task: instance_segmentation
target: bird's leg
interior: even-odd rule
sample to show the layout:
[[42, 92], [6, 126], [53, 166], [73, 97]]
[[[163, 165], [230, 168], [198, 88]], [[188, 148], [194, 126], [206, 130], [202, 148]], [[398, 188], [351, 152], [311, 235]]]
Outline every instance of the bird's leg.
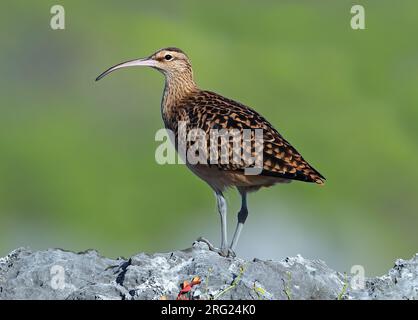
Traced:
[[206, 239], [202, 237], [198, 238], [197, 241], [203, 242], [207, 244], [210, 250], [218, 253], [222, 256], [234, 256], [233, 252], [230, 252], [228, 247], [227, 234], [227, 207], [225, 198], [221, 192], [216, 192], [215, 195], [216, 195], [218, 212], [219, 212], [221, 220], [221, 245], [219, 249], [215, 247]]
[[226, 201], [222, 193], [217, 192], [216, 195], [218, 212], [219, 212], [221, 220], [221, 250], [226, 256], [227, 254], [227, 247], [228, 243], [227, 238], [227, 208]]
[[235, 255], [234, 251], [236, 247], [238, 240], [244, 224], [246, 220], [248, 215], [247, 202], [247, 195], [245, 191], [240, 191], [242, 200], [242, 203], [241, 208], [238, 214], [238, 221], [234, 234], [232, 242], [231, 241], [230, 252], [234, 255]]

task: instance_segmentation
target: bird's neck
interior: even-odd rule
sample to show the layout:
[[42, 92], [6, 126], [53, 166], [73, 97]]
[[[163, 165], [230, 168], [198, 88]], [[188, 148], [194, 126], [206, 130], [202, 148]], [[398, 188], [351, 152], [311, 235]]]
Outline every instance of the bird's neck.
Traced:
[[174, 113], [175, 109], [183, 107], [182, 106], [181, 102], [186, 98], [198, 90], [196, 83], [194, 81], [192, 73], [186, 73], [182, 74], [165, 74], [165, 86], [161, 105], [162, 109], [162, 113], [164, 118], [170, 118]]

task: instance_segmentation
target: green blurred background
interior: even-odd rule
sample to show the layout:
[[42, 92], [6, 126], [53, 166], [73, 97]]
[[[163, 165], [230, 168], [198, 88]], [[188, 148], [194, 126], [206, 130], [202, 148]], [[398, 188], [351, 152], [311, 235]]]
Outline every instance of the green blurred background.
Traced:
[[[264, 115], [328, 180], [324, 187], [299, 182], [263, 190], [249, 197], [250, 214], [237, 251], [242, 257], [279, 259], [297, 254], [326, 261], [331, 267], [348, 272], [353, 264], [364, 265], [367, 275], [385, 273], [397, 257], [410, 258], [418, 249], [418, 41], [418, 1], [204, 1], [2, 1], [0, 18], [0, 256], [19, 246], [37, 248], [58, 247], [74, 250], [93, 248], [108, 256], [128, 256], [140, 251], [167, 251], [188, 247], [200, 234], [219, 242], [219, 220], [211, 190], [182, 165], [159, 166], [154, 160], [155, 132], [163, 126], [159, 109], [164, 78], [155, 70], [134, 68], [117, 72], [96, 84], [93, 79], [108, 67], [124, 60], [147, 56], [160, 47], [178, 46], [191, 57], [198, 85], [250, 105]], [[64, 5], [66, 12], [66, 30], [53, 31], [50, 27], [50, 7], [55, 4]], [[366, 30], [352, 30], [350, 8], [355, 3], [364, 4], [366, 12]], [[228, 194], [230, 230], [232, 236], [240, 200], [234, 191]]]

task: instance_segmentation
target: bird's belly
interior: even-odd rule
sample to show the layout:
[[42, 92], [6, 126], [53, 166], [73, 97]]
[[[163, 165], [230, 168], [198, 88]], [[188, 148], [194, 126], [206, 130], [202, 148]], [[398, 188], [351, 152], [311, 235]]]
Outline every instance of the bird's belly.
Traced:
[[209, 184], [215, 190], [223, 191], [230, 187], [237, 187], [246, 188], [250, 191], [255, 191], [262, 187], [269, 187], [278, 183], [286, 183], [291, 182], [291, 180], [274, 177], [255, 175], [245, 175], [244, 172], [238, 171], [231, 171], [221, 170], [216, 166], [212, 165], [212, 166], [200, 164], [195, 165], [187, 164], [189, 169], [200, 178]]

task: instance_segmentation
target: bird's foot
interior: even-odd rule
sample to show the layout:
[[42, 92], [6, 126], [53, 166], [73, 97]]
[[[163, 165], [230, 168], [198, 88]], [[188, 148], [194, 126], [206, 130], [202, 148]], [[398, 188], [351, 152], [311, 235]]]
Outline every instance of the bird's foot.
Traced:
[[234, 251], [230, 248], [226, 247], [222, 248], [218, 248], [212, 245], [212, 244], [210, 241], [203, 237], [199, 237], [196, 241], [198, 242], [202, 242], [206, 244], [208, 246], [209, 250], [215, 252], [224, 257], [236, 257], [236, 255]]

